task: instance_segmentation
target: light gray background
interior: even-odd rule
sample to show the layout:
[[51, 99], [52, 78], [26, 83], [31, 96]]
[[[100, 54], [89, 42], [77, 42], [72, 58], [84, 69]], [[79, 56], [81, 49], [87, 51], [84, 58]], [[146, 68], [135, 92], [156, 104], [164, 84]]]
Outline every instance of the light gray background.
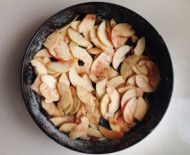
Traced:
[[[43, 22], [58, 11], [77, 3], [85, 2], [87, 1], [67, 0], [0, 0], [0, 155], [34, 155], [50, 155], [54, 154], [59, 155], [65, 154], [70, 155], [74, 155], [78, 154], [59, 145], [47, 137], [35, 124], [28, 113], [25, 107], [21, 96], [19, 78], [21, 62], [27, 44], [34, 33]], [[190, 0], [114, 0], [113, 2], [131, 9], [143, 16], [156, 28], [163, 37], [169, 49], [173, 62], [175, 77], [174, 91], [170, 106], [166, 114], [161, 122], [158, 126], [149, 136], [139, 143], [128, 149], [113, 154], [122, 155], [126, 154], [131, 155], [186, 155], [190, 154], [190, 86], [190, 31]]]

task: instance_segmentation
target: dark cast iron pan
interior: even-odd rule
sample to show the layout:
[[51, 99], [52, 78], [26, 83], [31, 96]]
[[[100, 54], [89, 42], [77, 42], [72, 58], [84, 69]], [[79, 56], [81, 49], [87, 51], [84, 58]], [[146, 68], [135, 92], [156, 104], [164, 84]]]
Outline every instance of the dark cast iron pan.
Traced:
[[[27, 108], [33, 119], [40, 128], [52, 139], [58, 143], [66, 147], [76, 151], [87, 153], [109, 153], [114, 152], [125, 149], [137, 143], [147, 136], [158, 124], [162, 118], [169, 104], [172, 93], [173, 85], [173, 72], [172, 65], [169, 53], [167, 48], [162, 38], [152, 25], [148, 22], [142, 17], [134, 12], [128, 9], [121, 6], [109, 3], [99, 2], [90, 2], [72, 6], [61, 11], [55, 14], [42, 25], [33, 37], [28, 46], [25, 54], [23, 59], [21, 77], [21, 87], [24, 100]], [[61, 27], [68, 23], [77, 15], [81, 17], [90, 13], [97, 14], [97, 18], [109, 19], [114, 18], [118, 22], [126, 22], [132, 25], [136, 31], [137, 35], [141, 36], [144, 35], [146, 39], [146, 49], [145, 53], [156, 63], [160, 71], [161, 76], [161, 80], [158, 89], [153, 93], [148, 96], [150, 104], [150, 108], [148, 112], [143, 121], [137, 124], [132, 130], [127, 133], [119, 140], [90, 141], [82, 140], [79, 139], [75, 140], [70, 139], [67, 135], [61, 132], [50, 123], [46, 114], [42, 110], [40, 104], [40, 100], [39, 96], [30, 89], [30, 86], [33, 82], [35, 78], [35, 74], [31, 65], [30, 62], [34, 55], [38, 51], [42, 48], [42, 44], [45, 39], [50, 33], [56, 29]]]

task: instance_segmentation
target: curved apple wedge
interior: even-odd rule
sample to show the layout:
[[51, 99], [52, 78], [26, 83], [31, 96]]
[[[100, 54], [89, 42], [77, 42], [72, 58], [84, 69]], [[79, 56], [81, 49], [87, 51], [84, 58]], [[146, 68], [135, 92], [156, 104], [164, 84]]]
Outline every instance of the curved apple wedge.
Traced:
[[62, 73], [69, 71], [73, 64], [73, 62], [71, 61], [61, 62], [57, 61], [59, 62], [51, 62], [47, 64], [47, 68], [55, 72]]
[[78, 27], [81, 21], [77, 20], [72, 22], [71, 23], [71, 27], [75, 30], [77, 31], [78, 29]]
[[112, 117], [115, 116], [110, 114], [108, 112], [108, 107], [110, 102], [110, 98], [108, 94], [105, 94], [102, 98], [100, 104], [100, 111], [102, 115], [105, 119], [109, 119], [107, 118]]
[[37, 60], [36, 59], [32, 59], [34, 60], [31, 60], [31, 63], [34, 68], [35, 66], [35, 69], [38, 75], [45, 74], [47, 74], [47, 70], [45, 66]]
[[129, 130], [129, 126], [120, 115], [117, 119], [115, 118], [109, 118], [109, 124], [112, 130], [115, 131], [122, 132], [123, 133]]
[[135, 48], [134, 49], [134, 54], [139, 56], [142, 55], [145, 49], [145, 38], [144, 37], [140, 38], [137, 42], [137, 44]]
[[88, 136], [91, 137], [99, 139], [103, 137], [100, 131], [96, 129], [89, 127], [87, 133]]
[[41, 79], [42, 82], [47, 84], [47, 85], [53, 89], [55, 89], [57, 81], [53, 76], [49, 75], [43, 75], [42, 74]]
[[54, 117], [49, 120], [56, 126], [59, 126], [63, 123], [70, 122], [74, 122], [75, 118], [73, 115], [64, 115], [66, 116], [58, 117]]
[[96, 84], [96, 94], [98, 98], [102, 98], [105, 93], [106, 93], [106, 89], [107, 79], [105, 79], [98, 81]]
[[108, 85], [113, 86], [115, 88], [116, 88], [124, 84], [125, 82], [122, 76], [118, 76], [114, 77], [108, 81]]
[[47, 103], [43, 101], [41, 103], [43, 109], [51, 116], [59, 116], [59, 111], [56, 107], [55, 103], [51, 102], [52, 103]]
[[71, 132], [77, 125], [76, 123], [69, 122], [67, 123], [62, 124], [59, 128], [60, 131], [67, 133]]
[[112, 36], [113, 38], [119, 36], [125, 37], [129, 37], [133, 35], [134, 35], [135, 32], [132, 28], [132, 26], [126, 23], [120, 23], [116, 25], [115, 25], [112, 30]]

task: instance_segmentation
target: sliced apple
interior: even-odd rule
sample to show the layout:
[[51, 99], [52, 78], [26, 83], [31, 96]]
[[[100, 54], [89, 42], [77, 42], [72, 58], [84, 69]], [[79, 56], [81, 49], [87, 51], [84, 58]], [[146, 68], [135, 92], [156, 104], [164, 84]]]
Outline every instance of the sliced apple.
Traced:
[[114, 38], [118, 36], [127, 37], [128, 37], [132, 36], [135, 32], [132, 28], [132, 26], [126, 23], [120, 23], [116, 25], [115, 25], [112, 30], [112, 37]]
[[137, 103], [137, 99], [138, 98], [134, 97], [130, 99], [125, 105], [123, 109], [123, 119], [124, 119], [126, 123], [131, 124], [133, 124], [134, 120], [134, 116], [136, 109]]
[[45, 74], [47, 74], [47, 70], [45, 66], [37, 60], [36, 59], [32, 59], [34, 60], [31, 60], [31, 63], [34, 68], [35, 66], [35, 69], [38, 75]]
[[94, 128], [89, 127], [87, 131], [87, 135], [90, 137], [96, 138], [99, 139], [103, 137], [99, 130], [98, 130]]
[[89, 76], [87, 75], [89, 74], [83, 74], [83, 78], [85, 79], [92, 84], [92, 82]]
[[57, 83], [57, 89], [60, 95], [62, 96], [67, 93], [67, 95], [71, 96], [71, 91], [69, 86], [64, 83]]
[[108, 81], [108, 85], [113, 86], [115, 88], [119, 87], [120, 86], [125, 83], [125, 82], [122, 76], [117, 76], [115, 77], [114, 77]]
[[77, 20], [75, 22], [74, 20], [71, 24], [71, 27], [75, 30], [77, 31], [78, 29], [78, 27], [81, 21]]
[[57, 91], [57, 89], [52, 89], [48, 84], [44, 83], [43, 82], [40, 86], [40, 91], [42, 95], [43, 96], [47, 99], [53, 101], [58, 101], [60, 97]]
[[91, 82], [89, 82], [85, 79], [78, 75], [75, 69], [76, 68], [71, 68], [69, 72], [69, 78], [71, 82], [74, 86], [78, 86], [83, 88], [90, 92], [94, 90], [94, 89], [90, 83]]
[[112, 45], [111, 42], [108, 37], [106, 31], [106, 21], [104, 20], [99, 26], [97, 31], [97, 35], [99, 39], [102, 43], [108, 47], [111, 47], [112, 49]]
[[[147, 75], [149, 71], [148, 71], [147, 63], [146, 62], [147, 62], [147, 60], [140, 60], [138, 63], [138, 64], [135, 65], [136, 69], [138, 70], [139, 74]], [[135, 70], [133, 69], [133, 70]], [[134, 72], [135, 72], [135, 71]]]
[[139, 97], [137, 101], [137, 105], [136, 110], [134, 116], [137, 120], [141, 121], [144, 117], [148, 109], [148, 103], [141, 97]]
[[118, 24], [116, 22], [113, 18], [112, 20], [111, 18], [110, 23], [111, 28], [112, 28], [116, 25]]
[[100, 42], [99, 38], [95, 37], [91, 39], [91, 42], [97, 47], [103, 50], [106, 50], [104, 49], [109, 48], [107, 47], [102, 43]]
[[118, 87], [118, 92], [121, 94], [125, 93], [126, 91], [130, 89], [135, 88], [135, 86], [131, 85], [125, 85], [127, 86], [123, 86], [119, 88]]
[[56, 126], [60, 126], [62, 123], [73, 122], [75, 121], [75, 117], [72, 115], [64, 115], [66, 116], [58, 117], [54, 117], [49, 120]]
[[133, 43], [136, 43], [138, 40], [139, 39], [137, 35], [133, 35], [131, 38]]
[[51, 62], [47, 64], [47, 68], [55, 72], [62, 73], [68, 72], [72, 66], [73, 64], [73, 62], [71, 61], [61, 62], [57, 61], [59, 62]]
[[123, 137], [123, 133], [121, 132], [110, 130], [100, 125], [99, 124], [98, 128], [103, 136], [109, 139], [119, 139]]
[[99, 48], [93, 47], [94, 48], [90, 48], [88, 51], [88, 53], [92, 54], [96, 54], [94, 55], [99, 54], [103, 52], [103, 50]]
[[144, 37], [140, 38], [137, 42], [137, 44], [135, 48], [134, 49], [134, 54], [139, 56], [142, 55], [145, 49], [145, 38]]
[[117, 76], [118, 74], [118, 72], [111, 67], [108, 67], [108, 74], [107, 72], [108, 76], [108, 79], [111, 79]]
[[31, 85], [31, 89], [35, 91], [37, 94], [41, 94], [40, 91], [40, 89], [39, 89], [42, 82], [41, 80], [41, 76], [38, 75], [35, 80], [33, 84]]
[[99, 80], [98, 79], [94, 74], [90, 73], [89, 72], [89, 77], [91, 80], [92, 81], [95, 83]]
[[71, 47], [71, 52], [74, 57], [84, 62], [84, 65], [83, 66], [79, 66], [79, 74], [82, 73], [88, 73], [90, 70], [90, 68], [92, 64], [93, 60], [90, 54], [83, 48], [76, 46], [72, 48]]
[[109, 118], [109, 124], [112, 130], [115, 131], [122, 132], [123, 133], [129, 130], [129, 126], [120, 115], [117, 119], [113, 118]]
[[45, 66], [51, 61], [49, 57], [37, 57], [36, 59], [42, 64]]
[[66, 73], [62, 73], [60, 77], [59, 78], [58, 82], [60, 83], [64, 83], [65, 84], [69, 87], [70, 86], [70, 82]]
[[50, 88], [55, 89], [57, 81], [53, 76], [49, 75], [43, 75], [42, 74], [41, 79], [42, 82], [47, 84]]
[[94, 111], [94, 112], [89, 113], [88, 111], [87, 113], [87, 117], [89, 121], [89, 125], [93, 128], [97, 129], [98, 123], [99, 125], [100, 117], [100, 113], [98, 108], [96, 107]]
[[146, 92], [152, 92], [153, 91], [150, 85], [150, 82], [147, 76], [143, 75], [136, 75], [135, 80], [138, 87], [142, 89]]
[[127, 80], [126, 84], [135, 86], [136, 85], [135, 76], [137, 75], [132, 75], [134, 76], [129, 77]]
[[113, 44], [116, 49], [122, 46], [124, 46], [128, 39], [129, 38], [125, 37], [118, 36], [113, 38], [112, 39]]
[[47, 49], [51, 51], [52, 50], [57, 46], [60, 39], [60, 34], [56, 31], [54, 32], [48, 36], [43, 44]]
[[65, 123], [60, 126], [59, 130], [63, 132], [68, 133], [72, 131], [77, 125], [76, 123], [68, 122], [69, 123]]
[[105, 94], [106, 93], [106, 89], [107, 79], [105, 79], [98, 81], [96, 84], [96, 94], [98, 98], [102, 98]]
[[87, 117], [83, 116], [81, 119], [81, 121], [69, 134], [70, 138], [75, 139], [79, 138], [80, 137], [86, 137], [87, 135], [87, 133], [89, 125], [89, 121], [88, 121]]
[[55, 103], [51, 102], [52, 103], [47, 103], [43, 101], [41, 102], [42, 108], [49, 114], [47, 115], [54, 116], [59, 116], [59, 112], [57, 108], [56, 107]]
[[[90, 40], [90, 31], [86, 31], [88, 32], [84, 32], [82, 33], [84, 37], [86, 40]], [[89, 46], [88, 49], [89, 49], [93, 46]]]
[[92, 46], [90, 42], [87, 40], [80, 34], [76, 31], [71, 28], [68, 28], [68, 34], [71, 40], [75, 43], [83, 47], [87, 47]]
[[47, 57], [51, 57], [47, 50], [48, 49], [42, 49], [36, 53], [34, 57], [34, 58]]
[[119, 49], [118, 48], [114, 54], [112, 62], [114, 70], [115, 69], [117, 69], [122, 61], [125, 59], [125, 55], [130, 51], [130, 46], [124, 45], [125, 46], [121, 46]]
[[100, 111], [102, 115], [105, 119], [109, 119], [107, 118], [112, 117], [115, 116], [113, 114], [109, 114], [108, 111], [108, 107], [111, 100], [110, 99], [109, 95], [107, 94], [105, 94], [102, 98], [100, 104]]
[[92, 39], [96, 38], [96, 34], [97, 26], [95, 26], [90, 30], [90, 34], [88, 35], [90, 35], [90, 39]]
[[81, 105], [81, 106], [77, 112], [76, 115], [76, 123], [79, 123], [81, 118], [84, 116], [86, 116], [86, 111], [84, 105]]

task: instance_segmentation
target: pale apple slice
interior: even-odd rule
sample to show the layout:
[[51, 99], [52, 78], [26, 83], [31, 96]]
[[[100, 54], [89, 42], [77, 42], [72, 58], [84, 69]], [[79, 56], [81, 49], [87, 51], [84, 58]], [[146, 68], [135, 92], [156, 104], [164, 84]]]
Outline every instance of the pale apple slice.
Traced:
[[100, 104], [100, 111], [102, 115], [105, 119], [109, 119], [107, 118], [114, 116], [110, 114], [108, 112], [108, 107], [111, 100], [110, 99], [109, 95], [107, 94], [105, 94], [102, 98]]
[[137, 76], [135, 75], [132, 76], [127, 79], [127, 80], [126, 84], [135, 86], [136, 84], [135, 77]]
[[92, 81], [95, 83], [97, 83], [99, 79], [93, 74], [91, 73], [89, 73], [89, 77], [91, 80]]
[[52, 89], [48, 84], [44, 83], [43, 82], [40, 86], [40, 91], [42, 95], [43, 96], [47, 99], [53, 101], [58, 101], [60, 97], [57, 91], [57, 89]]
[[71, 132], [77, 125], [76, 123], [69, 122], [67, 123], [62, 124], [59, 128], [60, 131], [67, 133]]
[[37, 57], [36, 59], [42, 64], [45, 66], [50, 62], [51, 62], [50, 58], [48, 57]]
[[66, 73], [62, 73], [60, 77], [59, 78], [58, 82], [60, 83], [64, 83], [65, 84], [69, 87], [70, 86], [70, 82]]
[[71, 68], [69, 72], [69, 78], [71, 82], [74, 86], [78, 86], [83, 88], [90, 92], [94, 90], [94, 89], [90, 83], [91, 82], [89, 82], [85, 79], [78, 75], [75, 69], [76, 68]]
[[115, 25], [112, 30], [112, 37], [114, 38], [118, 36], [127, 37], [128, 37], [132, 36], [135, 32], [132, 28], [132, 26], [126, 23], [120, 23], [116, 25]]
[[118, 72], [111, 67], [108, 68], [108, 74], [107, 72], [108, 76], [108, 80], [109, 80], [117, 76], [118, 74]]
[[122, 76], [118, 76], [114, 77], [108, 81], [108, 85], [113, 86], [115, 88], [116, 88], [124, 84], [125, 82]]
[[106, 90], [108, 95], [109, 95], [111, 101], [108, 106], [108, 113], [115, 114], [115, 112], [119, 109], [120, 103], [120, 96], [117, 90], [112, 86], [108, 86]]
[[75, 119], [74, 115], [67, 115], [60, 117], [61, 116], [58, 117], [54, 117], [49, 120], [56, 126], [60, 126], [62, 123], [73, 122], [75, 121]]
[[56, 107], [55, 103], [51, 102], [52, 103], [47, 103], [43, 101], [41, 102], [42, 108], [49, 114], [47, 115], [54, 116], [59, 116], [59, 111]]
[[[84, 32], [82, 33], [84, 37], [86, 40], [90, 40], [90, 31], [86, 31], [88, 32]], [[89, 46], [88, 49], [89, 49], [93, 46]]]
[[143, 94], [143, 90], [139, 88], [134, 88], [127, 90], [123, 95], [121, 101], [121, 105], [122, 109], [124, 106], [131, 98], [136, 97], [141, 97]]
[[118, 92], [121, 94], [125, 93], [126, 91], [130, 89], [135, 88], [135, 86], [131, 85], [125, 85], [127, 86], [123, 86], [119, 88], [118, 87]]
[[96, 84], [96, 94], [99, 99], [103, 97], [105, 95], [106, 91], [106, 89], [107, 79], [105, 79], [98, 81]]
[[134, 116], [138, 121], [141, 121], [144, 117], [148, 109], [148, 103], [141, 97], [139, 97], [137, 101], [137, 105], [136, 110]]
[[125, 56], [130, 50], [131, 49], [130, 46], [124, 45], [125, 46], [121, 46], [119, 49], [118, 48], [114, 54], [112, 62], [113, 68], [116, 69], [118, 68], [120, 64], [125, 58]]
[[89, 121], [88, 121], [87, 117], [83, 116], [81, 119], [81, 121], [69, 134], [70, 138], [75, 139], [79, 138], [80, 137], [86, 137], [87, 135], [87, 133], [89, 125]]
[[81, 105], [81, 106], [77, 112], [76, 115], [76, 123], [79, 123], [81, 118], [84, 116], [86, 116], [86, 111], [84, 105]]
[[[139, 64], [134, 65], [137, 67], [135, 68], [139, 70], [138, 71], [141, 73], [139, 74], [147, 75], [149, 71], [147, 65], [147, 60], [141, 60], [137, 63]], [[134, 72], [135, 72], [135, 71], [134, 70]]]
[[73, 62], [71, 61], [61, 62], [57, 61], [59, 62], [51, 62], [47, 64], [47, 68], [55, 72], [62, 73], [68, 72], [72, 66], [73, 64]]
[[43, 75], [42, 74], [41, 79], [42, 82], [47, 84], [50, 88], [55, 89], [57, 81], [53, 76], [49, 75]]
[[103, 137], [99, 130], [98, 130], [94, 128], [89, 127], [87, 131], [87, 135], [90, 137], [96, 138], [99, 139]]
[[96, 55], [102, 53], [103, 51], [103, 50], [99, 48], [93, 47], [94, 48], [90, 48], [88, 51], [88, 53]]
[[88, 81], [88, 82], [92, 84], [92, 82], [89, 76], [87, 75], [89, 74], [83, 74], [83, 76], [82, 77]]
[[136, 75], [135, 79], [136, 83], [139, 88], [143, 89], [143, 91], [148, 92], [152, 92], [153, 91], [150, 85], [150, 82], [147, 76], [143, 75]]
[[103, 136], [109, 139], [119, 139], [123, 137], [123, 133], [121, 132], [110, 130], [104, 127], [99, 125], [98, 128]]
[[87, 47], [92, 46], [90, 42], [87, 40], [80, 34], [76, 31], [71, 28], [68, 28], [68, 34], [71, 40], [75, 43], [83, 47]]
[[123, 109], [123, 119], [124, 119], [126, 123], [131, 124], [133, 124], [134, 120], [134, 115], [136, 110], [137, 104], [137, 99], [138, 98], [134, 97], [130, 99], [125, 105]]
[[51, 51], [52, 50], [57, 46], [60, 40], [60, 34], [56, 31], [52, 33], [48, 36], [43, 44], [47, 49]]
[[110, 23], [111, 28], [112, 28], [116, 25], [118, 24], [116, 22], [113, 18], [112, 20], [111, 18]]
[[96, 15], [94, 14], [87, 14], [83, 19], [79, 25], [78, 28], [78, 32], [81, 33], [89, 31], [93, 28], [96, 20]]
[[47, 57], [51, 57], [47, 50], [48, 49], [42, 49], [36, 53], [34, 57], [34, 58]]
[[96, 38], [96, 31], [98, 27], [99, 26], [95, 26], [90, 30], [90, 34], [88, 35], [90, 35], [90, 39], [92, 39]]
[[41, 80], [41, 76], [38, 75], [35, 80], [33, 84], [31, 85], [31, 89], [35, 91], [36, 93], [40, 95], [41, 94], [40, 89], [39, 89], [42, 82]]
[[71, 23], [71, 27], [75, 30], [77, 31], [78, 29], [78, 27], [81, 21], [77, 20], [72, 22]]
[[60, 95], [63, 96], [66, 92], [67, 94], [67, 95], [71, 96], [71, 90], [69, 86], [64, 83], [57, 83], [57, 89]]
[[71, 52], [74, 57], [84, 62], [84, 65], [83, 66], [79, 66], [79, 74], [82, 73], [88, 73], [90, 70], [90, 68], [92, 64], [93, 60], [90, 54], [83, 48], [76, 46], [72, 48], [71, 47]]
[[109, 124], [112, 130], [115, 131], [122, 132], [123, 133], [129, 130], [129, 126], [120, 115], [117, 119], [115, 118], [109, 118]]
[[134, 49], [134, 54], [139, 56], [142, 55], [145, 49], [145, 38], [144, 37], [140, 38], [137, 42], [137, 44], [135, 48]]
[[104, 20], [99, 26], [97, 30], [97, 35], [99, 39], [102, 43], [108, 47], [111, 47], [112, 49], [112, 45], [111, 42], [108, 37], [106, 31], [106, 21]]
[[99, 125], [100, 117], [101, 116], [98, 108], [96, 107], [94, 111], [95, 112], [89, 112], [91, 113], [87, 112], [87, 119], [88, 117], [90, 127], [97, 129], [98, 123]]
[[47, 70], [45, 66], [37, 60], [36, 59], [32, 59], [34, 60], [31, 60], [31, 63], [34, 68], [35, 66], [35, 71], [36, 71], [38, 75], [47, 74]]
[[96, 47], [101, 49], [104, 50], [107, 48], [109, 47], [107, 47], [102, 43], [100, 42], [99, 38], [95, 37], [91, 39], [91, 41]]
[[128, 39], [129, 38], [125, 37], [118, 36], [113, 38], [112, 39], [113, 44], [116, 49], [122, 46], [124, 46]]

